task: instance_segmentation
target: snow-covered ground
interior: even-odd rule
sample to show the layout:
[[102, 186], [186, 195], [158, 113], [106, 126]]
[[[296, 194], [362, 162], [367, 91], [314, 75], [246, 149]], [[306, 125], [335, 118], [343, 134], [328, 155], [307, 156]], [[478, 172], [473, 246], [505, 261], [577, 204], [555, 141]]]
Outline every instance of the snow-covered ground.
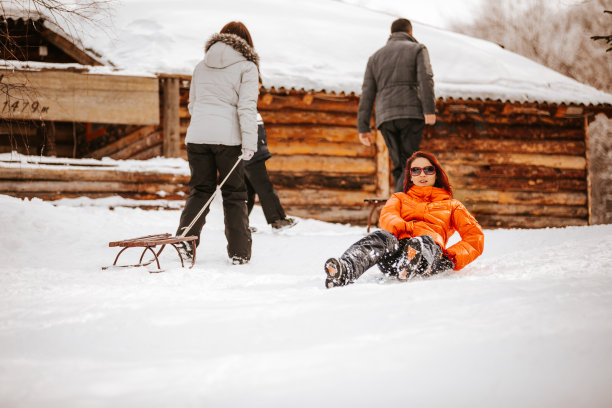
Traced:
[[[275, 233], [266, 225], [261, 209], [256, 207], [250, 221], [260, 230], [253, 237], [253, 260], [246, 266], [231, 266], [226, 258], [221, 203], [215, 200], [205, 228], [196, 268], [180, 269], [176, 255], [166, 250], [161, 258], [166, 271], [155, 275], [139, 269], [100, 270], [112, 262], [117, 252], [107, 242], [154, 233], [174, 232], [180, 211], [147, 211], [108, 206], [121, 200], [65, 200], [58, 204], [0, 196], [0, 407], [270, 407], [611, 407], [612, 399], [612, 225], [535, 230], [487, 230], [484, 255], [458, 273], [402, 283], [386, 280], [374, 269], [352, 286], [325, 290], [322, 263], [364, 235], [365, 228], [302, 219], [294, 229]], [[136, 261], [139, 250], [124, 253], [120, 261]]]

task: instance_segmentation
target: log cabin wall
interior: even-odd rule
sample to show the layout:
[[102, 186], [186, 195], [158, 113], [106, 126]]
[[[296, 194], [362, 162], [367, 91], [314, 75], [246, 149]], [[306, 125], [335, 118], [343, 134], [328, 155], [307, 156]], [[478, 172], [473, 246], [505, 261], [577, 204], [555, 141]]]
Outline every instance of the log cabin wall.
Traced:
[[[456, 197], [463, 202], [485, 228], [536, 228], [589, 224], [589, 200], [586, 145], [587, 138], [585, 113], [582, 108], [530, 103], [439, 99], [437, 103], [438, 121], [434, 127], [426, 127], [420, 149], [434, 153], [447, 171]], [[291, 90], [261, 89], [258, 106], [266, 127], [269, 147], [273, 155], [266, 165], [286, 212], [294, 215], [329, 221], [365, 225], [370, 209], [364, 206], [364, 198], [388, 198], [391, 184], [388, 157], [384, 143], [379, 133], [376, 146], [366, 147], [359, 143], [356, 128], [356, 120], [359, 98], [353, 95], [338, 95]], [[184, 139], [189, 120], [187, 108], [188, 81], [184, 81], [181, 90], [181, 131], [182, 157], [186, 158]]]
[[582, 108], [542, 104], [508, 103], [487, 101], [443, 100], [437, 102], [438, 120], [435, 127], [426, 127], [421, 148], [435, 154], [447, 171], [457, 199], [463, 202], [485, 228], [536, 228], [589, 224], [589, 200], [586, 144], [587, 140], [586, 121]]

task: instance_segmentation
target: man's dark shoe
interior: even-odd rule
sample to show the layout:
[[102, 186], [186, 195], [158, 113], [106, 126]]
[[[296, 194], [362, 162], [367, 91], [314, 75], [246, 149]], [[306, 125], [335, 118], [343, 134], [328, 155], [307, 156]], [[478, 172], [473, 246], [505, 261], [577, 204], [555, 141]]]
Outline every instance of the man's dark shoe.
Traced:
[[286, 218], [277, 220], [273, 222], [270, 224], [273, 229], [278, 230], [290, 228], [296, 225], [297, 221], [293, 218], [287, 217]]
[[232, 264], [235, 265], [240, 265], [247, 264], [249, 261], [249, 259], [238, 256], [233, 256], [232, 259]]

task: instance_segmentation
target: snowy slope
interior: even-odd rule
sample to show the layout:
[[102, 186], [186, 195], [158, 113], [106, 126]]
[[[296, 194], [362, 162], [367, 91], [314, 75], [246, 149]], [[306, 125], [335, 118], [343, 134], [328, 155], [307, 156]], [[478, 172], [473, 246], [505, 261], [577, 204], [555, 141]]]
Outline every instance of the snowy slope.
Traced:
[[[122, 0], [115, 5], [113, 18], [104, 28], [86, 31], [83, 35], [85, 43], [121, 68], [131, 71], [190, 74], [201, 58], [206, 40], [226, 23], [233, 20], [243, 21], [251, 31], [256, 49], [260, 55], [263, 80], [266, 87], [299, 88], [360, 94], [363, 75], [368, 57], [386, 43], [391, 23], [397, 16], [368, 9], [368, 1], [362, 6], [331, 0], [305, 0], [295, 1], [273, 0], [225, 0], [221, 2], [194, 0]], [[588, 87], [532, 61], [505, 50], [495, 44], [437, 28], [414, 21], [414, 36], [428, 47], [435, 76], [436, 96], [441, 97], [486, 98], [517, 101], [568, 102], [589, 104], [612, 103], [612, 95]], [[432, 5], [414, 1], [415, 16], [423, 16]]]
[[247, 266], [232, 266], [227, 262], [220, 201], [213, 202], [195, 269], [183, 270], [170, 252], [161, 257], [167, 272], [153, 275], [137, 269], [102, 271], [99, 266], [111, 263], [117, 251], [106, 244], [110, 241], [175, 230], [180, 211], [153, 212], [118, 208], [110, 212], [107, 200], [67, 200], [54, 204], [35, 199], [30, 201], [0, 196], [0, 407], [372, 407], [518, 407], [611, 407], [610, 379], [612, 371], [612, 225], [535, 230], [487, 230], [484, 255], [458, 273], [404, 283], [381, 280], [381, 274], [373, 269], [353, 286], [324, 290], [322, 264], [327, 257], [339, 255], [347, 246], [364, 235], [365, 228], [303, 220], [291, 230], [274, 234], [267, 226], [259, 206], [250, 219], [260, 232], [254, 234], [253, 259]]

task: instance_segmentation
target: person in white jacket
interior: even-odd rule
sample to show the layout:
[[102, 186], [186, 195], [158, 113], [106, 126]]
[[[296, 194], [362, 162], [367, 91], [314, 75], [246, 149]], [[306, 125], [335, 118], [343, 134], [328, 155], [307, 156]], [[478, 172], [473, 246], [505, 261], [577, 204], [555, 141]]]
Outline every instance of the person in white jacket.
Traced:
[[[180, 219], [177, 235], [184, 233], [216, 189], [218, 180], [224, 180], [239, 158], [249, 160], [257, 149], [257, 108], [259, 73], [259, 58], [254, 49], [252, 38], [246, 26], [240, 22], [230, 22], [223, 27], [219, 34], [214, 34], [206, 44], [204, 58], [194, 69], [190, 89], [188, 107], [191, 117], [186, 137], [187, 152], [191, 174], [190, 193]], [[221, 187], [228, 255], [234, 264], [244, 264], [250, 260], [252, 239], [248, 226], [247, 195], [243, 165], [239, 164]], [[197, 235], [196, 246], [200, 241], [200, 235], [208, 211], [208, 207], [185, 235]], [[181, 254], [193, 257], [193, 250], [188, 243], [182, 243]]]

